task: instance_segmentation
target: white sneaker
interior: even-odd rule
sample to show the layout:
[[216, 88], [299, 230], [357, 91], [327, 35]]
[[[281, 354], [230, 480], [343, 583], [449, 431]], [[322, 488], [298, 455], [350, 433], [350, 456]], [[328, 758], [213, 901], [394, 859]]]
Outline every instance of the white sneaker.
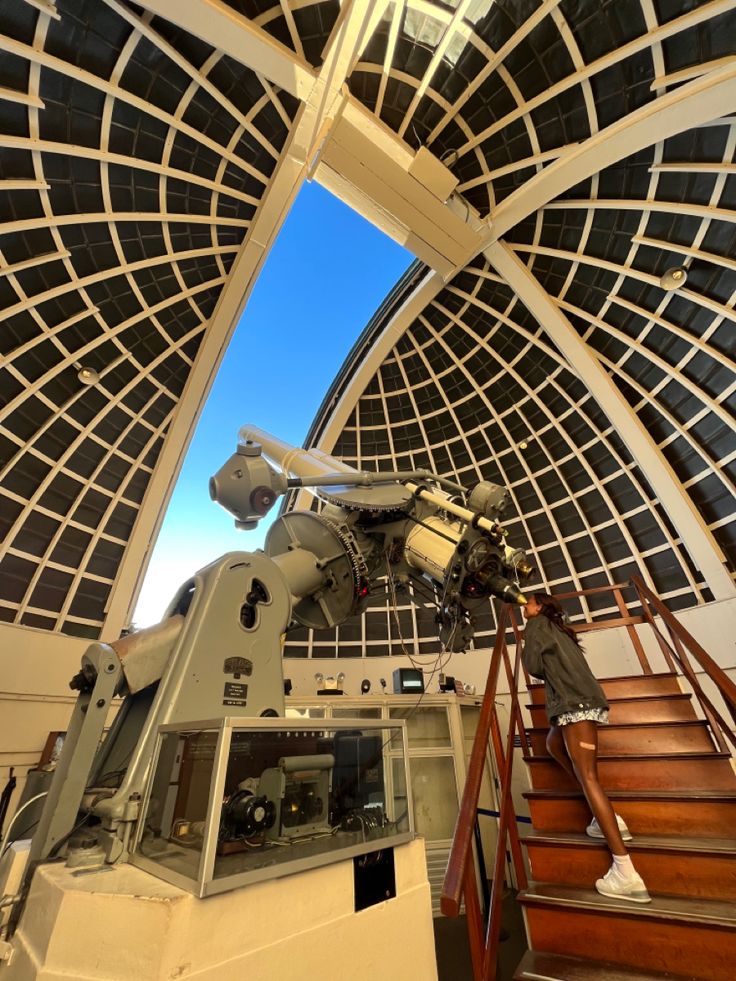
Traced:
[[611, 868], [603, 878], [596, 881], [596, 889], [602, 895], [623, 900], [640, 903], [651, 903], [651, 898], [641, 877], [636, 873], [631, 877], [624, 877], [613, 864]]
[[[605, 837], [595, 817], [594, 816], [591, 822], [586, 829], [586, 834], [592, 838], [601, 839]], [[616, 818], [619, 830], [623, 841], [628, 841], [632, 840], [632, 835], [622, 817], [616, 814]]]

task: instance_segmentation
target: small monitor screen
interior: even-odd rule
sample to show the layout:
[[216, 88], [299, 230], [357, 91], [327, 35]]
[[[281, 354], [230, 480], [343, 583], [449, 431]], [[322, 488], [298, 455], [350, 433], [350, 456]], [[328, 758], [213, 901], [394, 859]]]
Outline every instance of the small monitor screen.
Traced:
[[393, 672], [394, 692], [398, 694], [405, 693], [420, 693], [424, 691], [424, 681], [422, 672], [419, 669], [398, 669]]

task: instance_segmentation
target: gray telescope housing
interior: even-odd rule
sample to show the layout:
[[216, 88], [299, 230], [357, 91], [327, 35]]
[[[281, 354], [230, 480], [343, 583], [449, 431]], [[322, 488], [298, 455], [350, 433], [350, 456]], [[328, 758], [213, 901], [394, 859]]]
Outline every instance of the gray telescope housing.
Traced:
[[[210, 482], [210, 496], [235, 516], [238, 527], [252, 527], [265, 500], [271, 505], [271, 495], [295, 488], [310, 489], [324, 502], [320, 513], [301, 523], [297, 512], [286, 513], [274, 524], [266, 542], [266, 552], [275, 558], [287, 540], [290, 551], [301, 544], [307, 528], [315, 534], [315, 518], [340, 541], [353, 574], [343, 576], [340, 587], [333, 580], [330, 590], [343, 590], [342, 602], [327, 603], [334, 609], [356, 613], [371, 581], [386, 574], [386, 559], [389, 555], [389, 573], [403, 579], [426, 577], [441, 589], [444, 605], [439, 618], [450, 626], [444, 641], [453, 649], [464, 649], [472, 636], [472, 611], [492, 595], [517, 604], [526, 603], [520, 584], [530, 578], [533, 570], [522, 550], [509, 547], [499, 520], [510, 499], [507, 489], [484, 480], [470, 490], [427, 471], [395, 472], [362, 472], [317, 449], [307, 450], [293, 446], [256, 427], [248, 425], [240, 429], [237, 451]], [[305, 626], [317, 626], [314, 616], [302, 619], [298, 607], [294, 617]], [[322, 590], [318, 599], [321, 606], [328, 591]], [[351, 585], [355, 592], [349, 602], [347, 592]]]

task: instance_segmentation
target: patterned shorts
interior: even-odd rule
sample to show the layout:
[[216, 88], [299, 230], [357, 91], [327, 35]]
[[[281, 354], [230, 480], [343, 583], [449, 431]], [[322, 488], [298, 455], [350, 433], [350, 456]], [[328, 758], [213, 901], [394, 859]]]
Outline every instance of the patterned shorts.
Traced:
[[551, 725], [564, 726], [568, 724], [583, 721], [593, 721], [600, 725], [607, 725], [609, 722], [609, 710], [601, 708], [591, 708], [593, 709], [581, 710], [564, 713], [552, 718]]

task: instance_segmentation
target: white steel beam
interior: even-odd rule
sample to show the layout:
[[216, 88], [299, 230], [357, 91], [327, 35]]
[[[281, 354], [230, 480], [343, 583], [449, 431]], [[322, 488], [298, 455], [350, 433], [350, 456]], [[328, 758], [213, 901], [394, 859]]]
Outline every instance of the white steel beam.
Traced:
[[145, 8], [184, 29], [258, 73], [302, 101], [308, 97], [316, 78], [315, 72], [297, 55], [247, 18], [220, 0], [199, 0], [195, 3], [178, 0], [143, 0]]
[[457, 189], [461, 193], [465, 191], [487, 183], [509, 174], [517, 172], [522, 169], [534, 167], [538, 164], [558, 159], [578, 143], [574, 143], [549, 150], [540, 152], [531, 156], [522, 159], [516, 160], [511, 163], [482, 174], [459, 185]]
[[[649, 103], [574, 147], [506, 198], [493, 212], [489, 220], [491, 241], [497, 241], [519, 222], [583, 180], [611, 165], [649, 146], [721, 115], [724, 105], [736, 105], [736, 59], [731, 59], [729, 63], [714, 70]], [[560, 201], [558, 207], [565, 207], [568, 202]], [[669, 206], [679, 209], [680, 205]]]
[[[344, 5], [327, 47], [321, 70], [304, 96], [305, 100], [298, 112], [285, 148], [220, 295], [169, 429], [166, 440], [144, 499], [107, 605], [104, 635], [113, 637], [129, 622], [163, 517], [197, 421], [228, 344], [263, 264], [319, 149], [320, 143], [344, 107], [347, 96], [343, 88], [345, 80], [364, 45], [386, 8], [388, 0], [367, 4], [360, 2]], [[161, 1], [158, 5], [172, 8], [170, 12], [176, 22], [178, 13], [190, 15], [189, 5]], [[207, 0], [206, 7], [223, 7], [218, 3]], [[235, 51], [232, 55], [242, 61], [242, 51]]]
[[386, 90], [390, 75], [400, 27], [404, 11], [405, 0], [395, 0], [386, 48], [374, 113], [376, 118], [380, 119]]
[[734, 9], [735, 0], [711, 0], [635, 38], [618, 48], [612, 50], [547, 88], [523, 105], [506, 114], [484, 130], [474, 136], [457, 150], [461, 157], [514, 122], [575, 86], [584, 82], [641, 51], [647, 50], [679, 33]]
[[545, 210], [593, 210], [636, 211], [643, 214], [656, 213], [691, 216], [707, 220], [715, 220], [730, 223], [736, 223], [736, 210], [720, 208], [705, 204], [696, 204], [650, 199], [640, 201], [614, 198], [608, 199], [563, 199], [555, 200], [543, 205]]
[[726, 56], [726, 57], [706, 62], [702, 62], [671, 73], [656, 77], [652, 82], [650, 86], [650, 91], [656, 91], [686, 81], [703, 74], [732, 60], [732, 56]]
[[[653, 238], [646, 235], [634, 234], [631, 239], [634, 244], [647, 246], [696, 259], [712, 264], [721, 266], [736, 273], [736, 260], [728, 257], [705, 251], [689, 246]], [[0, 276], [3, 272], [0, 268]]]
[[670, 466], [636, 415], [592, 351], [516, 253], [505, 243], [495, 242], [485, 250], [485, 255], [528, 309], [544, 327], [549, 336], [608, 416], [657, 495], [679, 533], [685, 546], [716, 599], [734, 598], [736, 587], [724, 564], [724, 557], [718, 545]]

